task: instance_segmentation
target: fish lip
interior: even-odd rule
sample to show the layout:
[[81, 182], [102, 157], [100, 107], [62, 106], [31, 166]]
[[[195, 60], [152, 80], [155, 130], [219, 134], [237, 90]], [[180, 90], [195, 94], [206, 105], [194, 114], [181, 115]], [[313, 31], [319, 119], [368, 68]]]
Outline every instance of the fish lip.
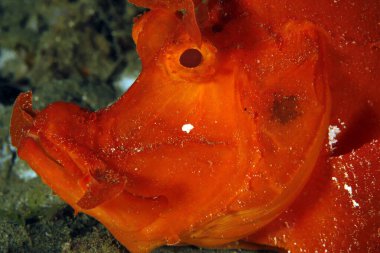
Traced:
[[[91, 173], [84, 170], [80, 163], [71, 157], [69, 152], [61, 148], [50, 139], [52, 133], [48, 134], [42, 131], [38, 123], [40, 118], [39, 115], [43, 112], [34, 111], [32, 107], [32, 92], [22, 93], [16, 101], [11, 125], [12, 131], [12, 144], [19, 149], [19, 154], [34, 162], [45, 159], [57, 165], [56, 169], [60, 169], [71, 182], [71, 185], [76, 188], [76, 192], [84, 193], [86, 188], [83, 179]], [[144, 140], [139, 136], [131, 143], [126, 143], [127, 149], [120, 151], [125, 157], [137, 155], [141, 152], [159, 152], [160, 148], [173, 147], [183, 147], [185, 149], [192, 145], [202, 145], [210, 148], [221, 145], [228, 145], [230, 141], [224, 141], [219, 136], [210, 137], [192, 132], [191, 134], [181, 132], [176, 130], [173, 134], [158, 139]], [[35, 148], [40, 150], [39, 154], [43, 157], [24, 156], [30, 149], [23, 144], [29, 141], [34, 143]], [[137, 194], [124, 188], [123, 191], [136, 197], [144, 199], [156, 198], [158, 196], [147, 196], [143, 194]], [[78, 195], [71, 198], [70, 205], [79, 210], [77, 202], [82, 196]], [[33, 169], [39, 172], [40, 177], [44, 179], [46, 175], [43, 167]], [[45, 181], [53, 188], [61, 187], [58, 182]], [[102, 149], [110, 152], [109, 148], [103, 147]], [[55, 153], [55, 149], [60, 150]], [[143, 145], [141, 141], [145, 142]]]
[[[13, 146], [17, 148], [17, 151], [20, 157], [25, 157], [24, 152], [27, 151], [25, 145], [27, 145], [28, 141], [32, 141], [41, 152], [45, 158], [56, 164], [58, 166], [71, 178], [75, 178], [74, 176], [79, 174], [74, 174], [69, 172], [62, 163], [59, 162], [60, 158], [50, 152], [44, 145], [41, 140], [44, 136], [42, 132], [35, 126], [39, 111], [33, 110], [32, 103], [32, 91], [27, 91], [29, 92], [20, 93], [16, 99], [14, 105], [11, 118], [10, 126], [10, 130], [11, 142]], [[33, 156], [34, 161], [38, 160], [38, 158]], [[38, 174], [43, 177], [42, 173]], [[34, 167], [33, 170], [38, 171]], [[79, 167], [77, 172], [80, 172]], [[64, 154], [67, 156], [67, 153]]]
[[[84, 177], [85, 176], [78, 165], [68, 154], [68, 152], [63, 152], [60, 154], [54, 154], [46, 147], [47, 142], [48, 144], [52, 145], [52, 149], [57, 148], [57, 145], [53, 143], [49, 140], [43, 135], [34, 129], [31, 129], [24, 138], [32, 138], [35, 143], [41, 150], [46, 157], [47, 158], [58, 165], [66, 174], [72, 178], [72, 180], [78, 183], [80, 179]], [[75, 171], [69, 171], [67, 167], [61, 162], [64, 159], [69, 160], [76, 166]], [[59, 157], [60, 155], [65, 157]], [[45, 146], [43, 141], [44, 142], [46, 142]], [[45, 140], [42, 141], [41, 138]]]
[[23, 138], [29, 134], [30, 130], [33, 126], [35, 117], [37, 112], [32, 108], [32, 92], [30, 91], [28, 92], [20, 93], [16, 99], [14, 103], [11, 119], [10, 126], [10, 130], [11, 142], [14, 147], [18, 148], [20, 145]]

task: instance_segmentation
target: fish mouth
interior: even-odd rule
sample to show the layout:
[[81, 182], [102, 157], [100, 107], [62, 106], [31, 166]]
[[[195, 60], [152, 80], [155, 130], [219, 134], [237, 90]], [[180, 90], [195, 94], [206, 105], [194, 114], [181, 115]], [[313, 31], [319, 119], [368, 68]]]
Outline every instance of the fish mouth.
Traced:
[[44, 182], [52, 188], [55, 193], [56, 193], [76, 210], [83, 210], [77, 202], [85, 192], [84, 188], [86, 183], [86, 174], [71, 158], [69, 154], [50, 141], [41, 130], [36, 125], [37, 116], [39, 112], [32, 109], [32, 92], [26, 92], [20, 94], [15, 101], [10, 124], [10, 133], [12, 145], [17, 148], [19, 157], [27, 162], [32, 169], [39, 175]]
[[50, 152], [46, 148], [41, 141], [41, 137], [34, 125], [38, 111], [32, 109], [32, 92], [26, 92], [20, 94], [15, 101], [10, 124], [10, 133], [12, 145], [17, 148], [19, 157], [27, 162], [32, 169], [39, 175], [44, 182], [48, 185], [59, 195], [76, 210], [80, 209], [76, 203], [79, 196], [83, 195], [83, 190], [78, 186], [76, 178], [82, 174], [79, 169], [74, 173], [68, 173], [64, 166], [60, 163], [60, 159]]
[[[18, 149], [20, 155], [24, 154], [23, 150], [28, 149], [24, 146], [33, 146], [32, 150], [39, 150], [38, 154], [43, 154], [43, 156], [60, 166], [64, 169], [64, 165], [59, 161], [62, 160], [58, 154], [57, 156], [57, 148], [48, 139], [38, 126], [36, 126], [36, 122], [37, 116], [40, 112], [32, 108], [32, 92], [28, 91], [30, 92], [21, 93], [17, 98], [14, 104], [10, 125], [10, 131], [11, 141], [12, 145]], [[74, 177], [79, 176], [83, 173], [78, 169], [76, 174], [72, 170], [70, 174]], [[33, 142], [33, 145], [29, 144]]]
[[[72, 151], [55, 143], [36, 125], [39, 120], [37, 116], [40, 112], [33, 110], [32, 105], [32, 92], [20, 94], [15, 103], [11, 121], [11, 134], [12, 144], [17, 147], [20, 158], [26, 161], [48, 185], [72, 206], [77, 210], [88, 210], [96, 207], [108, 199], [116, 196], [122, 192], [127, 192], [135, 197], [143, 199], [153, 199], [162, 195], [154, 191], [148, 192], [133, 189], [138, 186], [138, 182], [132, 187], [128, 187], [127, 181], [141, 182], [148, 178], [152, 179], [150, 175], [151, 168], [145, 168], [146, 172], [142, 175], [134, 169], [142, 166], [154, 154], [163, 154], [167, 156], [166, 165], [170, 159], [175, 160], [175, 157], [170, 153], [179, 147], [185, 153], [196, 147], [206, 150], [218, 146], [223, 146], [227, 148], [232, 144], [226, 141], [217, 140], [217, 136], [210, 138], [193, 132], [190, 134], [182, 132], [174, 137], [169, 134], [159, 140], [143, 140], [144, 143], [138, 141], [144, 133], [139, 133], [140, 136], [135, 136], [138, 142], [125, 144], [125, 148], [120, 146], [108, 148], [101, 151], [110, 159], [104, 160], [97, 156], [96, 152], [90, 149], [83, 149], [81, 153], [90, 154], [97, 164], [104, 165], [104, 170], [87, 166], [88, 161], [78, 160], [79, 152], [73, 155]], [[129, 161], [121, 165], [129, 169], [120, 173], [118, 167], [108, 164], [108, 160], [122, 156], [126, 156]], [[95, 192], [110, 197], [100, 199], [94, 197]], [[73, 194], [67, 193], [67, 189], [74, 189]], [[208, 165], [208, 160], [197, 161]], [[104, 191], [110, 191], [114, 196], [107, 195]], [[161, 159], [155, 159], [156, 164], [161, 163]], [[92, 184], [97, 190], [88, 189]], [[60, 175], [57, 183], [57, 177], [53, 174]], [[172, 166], [180, 166], [173, 162]], [[155, 164], [149, 163], [152, 168]], [[98, 201], [89, 201], [95, 199]], [[64, 189], [61, 185], [65, 185]]]

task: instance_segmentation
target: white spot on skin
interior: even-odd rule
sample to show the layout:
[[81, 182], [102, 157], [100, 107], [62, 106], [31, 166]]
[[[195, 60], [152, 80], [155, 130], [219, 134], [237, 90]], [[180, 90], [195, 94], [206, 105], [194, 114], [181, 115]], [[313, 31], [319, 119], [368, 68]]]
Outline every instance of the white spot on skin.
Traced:
[[360, 206], [353, 198], [352, 201], [353, 207], [355, 207], [355, 208]]
[[344, 189], [347, 190], [350, 195], [351, 197], [352, 195], [352, 187], [346, 184], [344, 184]]
[[338, 121], [341, 126], [342, 127], [344, 128], [342, 129], [346, 129], [345, 121], [344, 123], [340, 118], [339, 118], [338, 117]]
[[330, 124], [328, 131], [328, 135], [330, 151], [332, 151], [336, 148], [334, 147], [337, 142], [336, 138], [337, 136], [341, 131], [338, 127], [339, 126], [331, 125]]
[[349, 193], [351, 200], [352, 203], [354, 208], [358, 207], [360, 206], [358, 202], [357, 202], [353, 199], [352, 188], [352, 187], [346, 184], [344, 184], [344, 189]]
[[339, 186], [338, 179], [336, 177], [332, 177], [331, 180], [335, 182], [337, 186], [338, 189], [340, 189], [340, 184]]
[[184, 124], [182, 127], [182, 131], [187, 133], [189, 134], [194, 128], [195, 127], [191, 124]]

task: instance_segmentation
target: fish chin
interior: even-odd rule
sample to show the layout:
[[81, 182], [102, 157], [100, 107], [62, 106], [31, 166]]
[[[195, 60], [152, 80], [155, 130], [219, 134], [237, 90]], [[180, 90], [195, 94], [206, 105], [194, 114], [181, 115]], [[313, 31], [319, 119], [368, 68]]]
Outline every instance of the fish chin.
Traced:
[[30, 166], [52, 190], [75, 209], [80, 211], [80, 209], [76, 203], [81, 195], [83, 195], [83, 190], [79, 186], [76, 179], [71, 175], [67, 171], [57, 160], [60, 160], [51, 156], [42, 146], [39, 140], [34, 136], [26, 136], [20, 140], [20, 144], [18, 148], [18, 153], [19, 157], [27, 162]]

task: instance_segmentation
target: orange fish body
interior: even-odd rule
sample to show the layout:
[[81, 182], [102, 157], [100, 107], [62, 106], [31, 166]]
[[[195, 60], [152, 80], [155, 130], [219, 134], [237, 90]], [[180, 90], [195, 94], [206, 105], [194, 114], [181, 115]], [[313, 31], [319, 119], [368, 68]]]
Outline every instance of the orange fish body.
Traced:
[[[87, 213], [102, 222], [118, 240], [133, 252], [145, 252], [162, 245], [189, 244], [207, 247], [221, 246], [240, 239], [280, 247], [297, 252], [308, 251], [375, 250], [379, 248], [380, 206], [379, 202], [380, 132], [380, 95], [378, 86], [380, 57], [378, 16], [380, 3], [355, 1], [350, 4], [324, 1], [318, 4], [311, 1], [159, 1], [133, 0], [134, 3], [152, 9], [136, 21], [132, 34], [144, 68], [133, 86], [115, 104], [96, 112], [91, 112], [69, 103], [57, 102], [40, 111], [32, 110], [31, 93], [23, 93], [16, 99], [11, 124], [12, 143], [18, 148], [18, 152], [52, 189], [77, 211]], [[331, 152], [328, 150], [327, 137], [329, 126], [340, 124], [338, 143], [330, 139]], [[360, 126], [363, 115], [366, 126]]]

